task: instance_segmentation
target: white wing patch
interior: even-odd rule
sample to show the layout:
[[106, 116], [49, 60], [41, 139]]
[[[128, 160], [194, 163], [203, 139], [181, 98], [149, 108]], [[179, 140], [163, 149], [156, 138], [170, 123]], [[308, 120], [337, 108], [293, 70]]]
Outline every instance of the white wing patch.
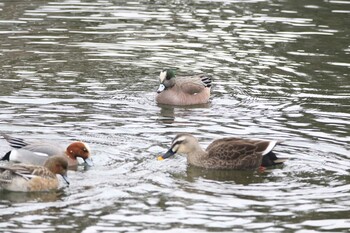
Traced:
[[35, 152], [33, 153], [39, 156], [41, 156], [48, 157], [49, 155], [45, 153], [37, 152]]
[[276, 146], [277, 142], [278, 141], [270, 141], [268, 146], [262, 153], [262, 155], [266, 155], [267, 154], [271, 151], [272, 151], [272, 149]]

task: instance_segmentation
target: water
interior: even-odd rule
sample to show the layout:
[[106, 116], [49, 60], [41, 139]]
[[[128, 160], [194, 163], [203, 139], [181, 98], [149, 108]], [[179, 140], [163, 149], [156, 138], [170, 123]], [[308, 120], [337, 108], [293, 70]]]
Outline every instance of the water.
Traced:
[[[0, 58], [1, 70], [0, 103], [0, 131], [26, 138], [45, 138], [65, 142], [76, 139], [88, 142], [93, 151], [95, 167], [69, 172], [71, 185], [56, 192], [24, 194], [0, 191], [0, 232], [197, 232], [206, 231], [285, 232], [309, 232], [322, 231], [347, 232], [350, 226], [350, 157], [349, 149], [350, 133], [349, 120], [350, 116], [349, 39], [350, 5], [348, 1], [287, 0], [283, 1], [125, 1], [102, 0], [98, 1], [8, 1], [0, 0]], [[173, 137], [180, 132], [190, 132], [197, 136], [204, 147], [218, 137], [237, 136], [287, 140], [283, 146], [275, 147], [279, 156], [291, 158], [285, 165], [262, 173], [255, 171], [209, 171], [186, 166], [185, 158], [178, 156], [170, 160], [156, 161], [156, 156], [167, 150]], [[206, 72], [214, 81], [211, 102], [206, 106], [184, 107], [158, 106], [154, 100], [159, 71], [164, 67], [176, 67], [183, 73]], [[4, 140], [0, 140], [0, 154], [10, 149]]]

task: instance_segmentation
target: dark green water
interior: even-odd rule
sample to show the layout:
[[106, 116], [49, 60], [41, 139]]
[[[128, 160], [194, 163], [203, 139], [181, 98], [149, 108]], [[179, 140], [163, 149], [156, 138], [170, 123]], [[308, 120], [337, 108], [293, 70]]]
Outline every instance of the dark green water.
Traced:
[[[350, 2], [338, 0], [320, 1], [312, 0], [258, 1], [118, 1], [114, 0], [86, 1], [0, 1], [0, 65], [1, 69], [0, 102], [0, 131], [26, 138], [45, 138], [65, 142], [72, 139], [86, 140], [92, 149], [95, 167], [87, 170], [81, 169], [69, 173], [71, 186], [49, 194], [23, 194], [0, 191], [0, 232], [191, 232], [214, 231], [225, 232], [347, 232], [350, 227], [350, 126], [350, 26]], [[159, 162], [155, 159], [157, 155], [166, 151], [173, 137], [180, 132], [190, 132], [197, 136], [204, 147], [214, 139], [225, 136], [236, 136], [287, 140], [285, 144], [275, 148], [279, 156], [291, 158], [285, 165], [264, 173], [253, 171], [207, 171], [187, 166], [183, 157]], [[160, 70], [165, 67], [177, 67], [182, 74], [204, 72], [213, 77], [214, 83], [211, 101], [206, 107], [175, 107], [158, 106], [154, 100]], [[5, 140], [0, 139], [0, 154], [10, 150]]]

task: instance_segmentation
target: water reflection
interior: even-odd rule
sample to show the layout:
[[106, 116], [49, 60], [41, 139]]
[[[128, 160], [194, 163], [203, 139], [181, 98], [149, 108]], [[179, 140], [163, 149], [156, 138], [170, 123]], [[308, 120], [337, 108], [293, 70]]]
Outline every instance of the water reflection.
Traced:
[[192, 182], [199, 178], [202, 178], [210, 180], [219, 181], [232, 181], [236, 184], [249, 185], [249, 184], [258, 183], [263, 183], [266, 178], [267, 175], [263, 173], [266, 173], [270, 171], [261, 172], [263, 171], [257, 172], [259, 171], [246, 171], [224, 170], [211, 170], [200, 168], [199, 168], [192, 166], [188, 166], [186, 172], [187, 175], [186, 178], [189, 182]]
[[174, 123], [175, 117], [175, 108], [172, 106], [164, 106], [160, 108], [160, 112], [159, 114], [161, 117], [159, 119], [163, 124], [168, 125], [172, 125], [170, 124]]
[[64, 190], [60, 190], [52, 192], [36, 192], [30, 193], [16, 192], [12, 192], [4, 190], [1, 190], [0, 193], [1, 198], [11, 205], [15, 204], [22, 203], [50, 202], [54, 202], [59, 200], [62, 199], [63, 193], [64, 195]]

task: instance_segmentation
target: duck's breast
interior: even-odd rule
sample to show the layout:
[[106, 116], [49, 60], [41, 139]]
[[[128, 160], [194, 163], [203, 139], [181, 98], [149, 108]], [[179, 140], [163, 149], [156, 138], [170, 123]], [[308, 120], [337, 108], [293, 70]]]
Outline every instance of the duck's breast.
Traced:
[[210, 88], [206, 88], [202, 91], [198, 93], [192, 94], [186, 93], [179, 89], [179, 88], [174, 87], [170, 89], [168, 89], [158, 94], [156, 98], [156, 101], [161, 104], [178, 105], [188, 105], [203, 104], [208, 102], [209, 101], [210, 93]]
[[29, 186], [28, 189], [30, 191], [46, 191], [53, 190], [58, 188], [59, 184], [57, 177], [53, 178], [49, 177], [42, 177], [38, 176], [31, 179], [28, 185]]

